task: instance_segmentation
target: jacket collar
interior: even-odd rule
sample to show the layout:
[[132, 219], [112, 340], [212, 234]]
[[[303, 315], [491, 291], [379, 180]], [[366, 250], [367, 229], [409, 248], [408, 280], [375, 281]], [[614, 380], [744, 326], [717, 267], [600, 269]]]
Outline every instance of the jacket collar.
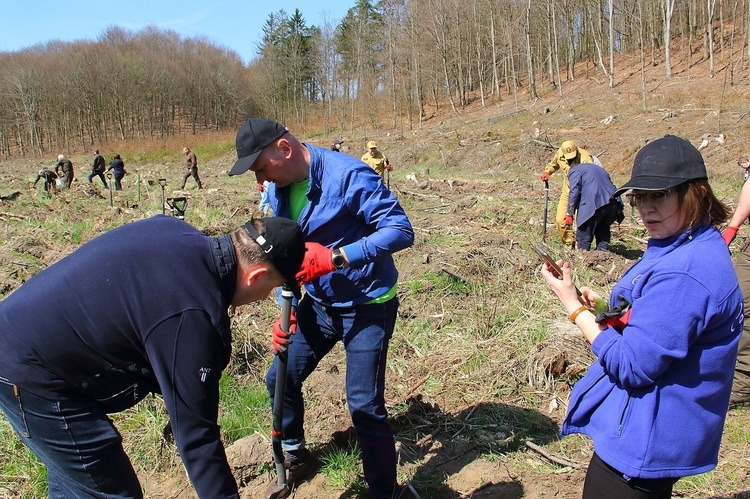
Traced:
[[211, 249], [214, 262], [220, 282], [220, 287], [222, 295], [227, 302], [230, 304], [234, 296], [236, 284], [237, 262], [235, 250], [229, 234], [211, 238]]

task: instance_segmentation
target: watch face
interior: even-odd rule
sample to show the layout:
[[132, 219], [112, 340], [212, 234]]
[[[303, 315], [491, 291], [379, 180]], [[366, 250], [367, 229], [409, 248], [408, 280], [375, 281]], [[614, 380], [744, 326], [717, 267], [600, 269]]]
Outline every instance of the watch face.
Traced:
[[343, 256], [340, 251], [336, 250], [335, 250], [332, 255], [332, 262], [335, 268], [339, 269], [343, 269], [345, 264], [345, 260]]

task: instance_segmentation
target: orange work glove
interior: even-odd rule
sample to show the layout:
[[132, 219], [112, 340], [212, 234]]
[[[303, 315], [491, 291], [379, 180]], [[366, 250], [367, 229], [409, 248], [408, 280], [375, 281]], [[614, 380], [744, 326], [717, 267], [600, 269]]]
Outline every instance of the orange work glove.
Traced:
[[722, 237], [728, 247], [734, 239], [740, 227], [731, 226], [727, 226], [722, 233]]
[[545, 181], [549, 180], [550, 176], [551, 175], [547, 172], [544, 172], [541, 176], [541, 180], [544, 181]]
[[336, 270], [333, 264], [332, 257], [333, 250], [315, 242], [306, 242], [304, 256], [302, 264], [296, 276], [298, 283], [302, 285], [313, 280]]
[[567, 226], [572, 226], [573, 224], [573, 219], [572, 215], [568, 214], [566, 214], [564, 218], [564, 224]]
[[272, 327], [272, 349], [278, 354], [286, 351], [289, 344], [291, 344], [290, 336], [296, 333], [297, 327], [297, 320], [293, 309], [292, 308], [290, 318], [289, 331], [288, 333], [283, 331], [281, 327], [281, 317], [279, 317]]

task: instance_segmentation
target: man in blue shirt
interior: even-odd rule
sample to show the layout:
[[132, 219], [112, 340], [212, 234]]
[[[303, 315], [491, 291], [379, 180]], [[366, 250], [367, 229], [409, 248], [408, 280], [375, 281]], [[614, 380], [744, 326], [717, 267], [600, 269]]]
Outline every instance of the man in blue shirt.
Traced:
[[624, 218], [623, 206], [620, 200], [613, 197], [616, 188], [609, 175], [603, 167], [592, 163], [572, 164], [567, 174], [570, 191], [568, 196], [567, 209], [564, 221], [565, 225], [569, 227], [573, 225], [573, 215], [576, 214], [576, 244], [579, 250], [589, 251], [595, 237], [597, 251], [607, 251], [611, 238], [611, 225], [616, 221], [621, 222]]
[[[80, 497], [142, 498], [140, 483], [122, 446], [122, 438], [106, 414], [130, 408], [151, 392], [163, 394], [175, 441], [190, 479], [200, 497], [238, 498], [238, 489], [226, 459], [218, 425], [219, 379], [231, 356], [231, 335], [228, 308], [263, 299], [276, 287], [285, 282], [294, 284], [304, 254], [304, 242], [298, 225], [288, 219], [272, 218], [253, 220], [227, 235], [211, 238], [185, 222], [161, 215], [122, 226], [103, 234], [29, 280], [0, 303], [0, 408], [24, 443], [47, 467], [49, 498]], [[104, 300], [106, 307], [89, 305]]]
[[[323, 357], [339, 342], [343, 342], [347, 364], [346, 382], [347, 404], [360, 441], [365, 479], [374, 499], [391, 498], [397, 492], [395, 442], [385, 406], [385, 372], [388, 344], [393, 332], [398, 308], [397, 285], [398, 274], [391, 254], [413, 245], [413, 229], [397, 199], [383, 184], [378, 174], [359, 159], [300, 142], [282, 125], [271, 120], [250, 118], [239, 129], [236, 141], [238, 160], [228, 175], [239, 175], [249, 170], [255, 173], [257, 182], [271, 181], [269, 196], [274, 214], [298, 221], [306, 240], [306, 254], [298, 279], [305, 286], [306, 294], [296, 305], [295, 338], [291, 343], [278, 326], [274, 324], [274, 346], [277, 350], [288, 349], [288, 369], [282, 432], [286, 460], [291, 484], [310, 468], [303, 427], [304, 407], [302, 384]], [[273, 398], [277, 363], [276, 359], [266, 376], [269, 392]]]

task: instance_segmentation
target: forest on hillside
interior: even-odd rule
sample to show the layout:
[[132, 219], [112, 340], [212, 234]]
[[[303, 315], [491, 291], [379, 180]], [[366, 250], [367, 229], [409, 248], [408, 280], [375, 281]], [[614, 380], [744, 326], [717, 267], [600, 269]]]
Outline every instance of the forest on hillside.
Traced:
[[734, 72], [746, 68], [750, 54], [750, 0], [379, 0], [357, 0], [339, 23], [310, 27], [299, 9], [290, 14], [282, 10], [268, 15], [255, 59], [245, 66], [234, 50], [216, 46], [201, 37], [184, 38], [172, 31], [150, 27], [134, 33], [112, 25], [94, 41], [65, 42], [53, 41], [20, 51], [0, 54], [0, 158], [85, 150], [112, 140], [149, 140], [220, 130], [233, 130], [248, 115], [265, 116], [289, 124], [323, 123], [324, 133], [349, 130], [364, 123], [370, 128], [419, 127], [430, 111], [445, 106], [456, 112], [474, 100], [484, 105], [501, 99], [532, 99], [551, 88], [563, 95], [564, 84], [582, 76], [575, 73], [576, 63], [587, 61], [612, 89], [618, 84], [618, 57], [638, 58], [641, 65], [662, 65], [666, 79], [676, 70], [671, 58], [677, 50], [685, 72], [697, 61], [707, 61], [710, 75], [726, 70], [731, 84]]

